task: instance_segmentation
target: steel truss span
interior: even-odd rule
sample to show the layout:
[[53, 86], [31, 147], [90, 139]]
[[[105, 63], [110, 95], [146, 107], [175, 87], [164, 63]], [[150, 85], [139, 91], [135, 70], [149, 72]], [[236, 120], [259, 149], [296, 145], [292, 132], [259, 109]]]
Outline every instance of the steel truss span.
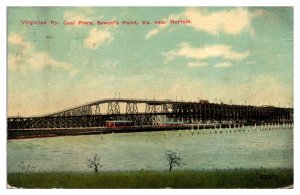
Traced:
[[216, 122], [220, 123], [229, 122], [257, 123], [270, 122], [289, 122], [293, 121], [293, 108], [286, 108], [270, 106], [260, 106], [242, 105], [222, 104], [210, 103], [206, 100], [200, 100], [197, 102], [189, 102], [165, 100], [153, 100], [131, 99], [105, 99], [79, 106], [73, 108], [50, 114], [37, 117], [8, 117], [7, 122], [8, 130], [50, 129], [83, 128], [99, 128], [104, 127], [107, 120], [123, 120], [132, 121], [135, 126], [153, 126], [172, 123], [193, 124]]

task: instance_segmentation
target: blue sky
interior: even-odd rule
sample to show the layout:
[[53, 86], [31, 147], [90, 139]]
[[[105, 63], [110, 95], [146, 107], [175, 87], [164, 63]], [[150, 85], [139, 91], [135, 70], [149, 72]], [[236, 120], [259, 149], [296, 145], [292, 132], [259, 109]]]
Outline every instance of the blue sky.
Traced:
[[[293, 106], [293, 9], [289, 7], [145, 7], [45, 7], [25, 8], [9, 7], [8, 15], [8, 115], [23, 115], [27, 116], [48, 113], [103, 98], [112, 97], [117, 93], [123, 98], [141, 98], [172, 99], [182, 99], [188, 101], [196, 101], [198, 97], [212, 102], [219, 101], [241, 104], [262, 105], [268, 104], [286, 106]], [[63, 21], [117, 21], [121, 21], [137, 20], [140, 25], [121, 25], [113, 26], [91, 25], [75, 25], [69, 26], [63, 25]], [[58, 25], [25, 25], [20, 22], [24, 20], [45, 21], [57, 20]], [[169, 20], [191, 20], [190, 24], [170, 25]], [[154, 25], [155, 20], [166, 21], [165, 25]], [[142, 25], [143, 20], [151, 21], [150, 25]]]

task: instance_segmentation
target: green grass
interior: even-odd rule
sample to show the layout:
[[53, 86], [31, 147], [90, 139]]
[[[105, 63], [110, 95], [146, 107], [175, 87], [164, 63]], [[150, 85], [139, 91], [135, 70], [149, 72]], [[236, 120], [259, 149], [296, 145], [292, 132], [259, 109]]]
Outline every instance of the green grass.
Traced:
[[232, 170], [208, 170], [192, 171], [188, 170], [182, 171], [175, 171], [170, 173], [161, 171], [145, 171], [123, 172], [110, 172], [88, 173], [75, 173], [71, 172], [55, 173], [26, 173], [28, 174], [14, 173], [8, 174], [8, 184], [12, 186], [26, 188], [124, 188], [190, 188], [277, 188], [287, 186], [293, 184], [293, 169], [234, 169]]

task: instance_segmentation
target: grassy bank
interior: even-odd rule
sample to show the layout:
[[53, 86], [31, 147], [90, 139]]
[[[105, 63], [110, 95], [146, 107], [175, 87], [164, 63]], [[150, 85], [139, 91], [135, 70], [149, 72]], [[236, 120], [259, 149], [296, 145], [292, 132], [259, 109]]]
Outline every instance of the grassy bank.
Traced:
[[293, 169], [235, 169], [233, 170], [213, 170], [191, 171], [175, 171], [170, 173], [166, 172], [152, 171], [119, 172], [82, 173], [32, 173], [22, 174], [18, 173], [8, 174], [8, 184], [12, 186], [26, 188], [168, 188], [166, 187], [173, 188], [277, 188], [287, 186], [293, 184]]

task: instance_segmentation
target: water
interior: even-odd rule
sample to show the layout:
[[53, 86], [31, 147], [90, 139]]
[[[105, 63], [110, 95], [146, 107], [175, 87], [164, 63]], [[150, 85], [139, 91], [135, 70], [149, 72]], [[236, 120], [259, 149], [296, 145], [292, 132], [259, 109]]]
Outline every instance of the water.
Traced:
[[168, 170], [167, 161], [165, 155], [166, 151], [171, 150], [181, 154], [185, 165], [181, 168], [176, 167], [173, 169], [212, 169], [216, 168], [220, 169], [233, 168], [293, 168], [293, 130], [284, 128], [268, 131], [260, 131], [259, 126], [256, 130], [254, 127], [246, 127], [236, 134], [232, 128], [230, 134], [228, 129], [222, 129], [222, 135], [219, 130], [210, 130], [190, 130], [130, 133], [95, 135], [72, 136], [45, 138], [41, 138], [18, 140], [8, 140], [7, 147], [7, 153], [8, 172], [20, 172], [22, 168], [21, 163], [23, 161], [25, 165], [30, 165], [29, 172], [37, 172], [46, 171], [59, 172], [63, 171], [82, 172], [93, 171], [87, 167], [87, 160], [97, 153], [100, 158], [103, 166], [101, 170], [107, 171], [128, 170]]

